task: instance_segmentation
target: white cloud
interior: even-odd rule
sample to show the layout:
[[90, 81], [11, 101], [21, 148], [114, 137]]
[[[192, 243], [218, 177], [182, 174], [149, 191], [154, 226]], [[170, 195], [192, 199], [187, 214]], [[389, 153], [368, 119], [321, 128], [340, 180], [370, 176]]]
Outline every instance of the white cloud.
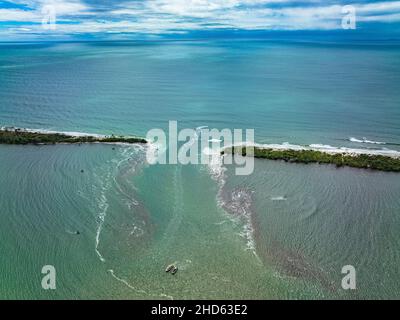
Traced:
[[84, 15], [89, 13], [89, 7], [81, 2], [80, 1], [76, 1], [54, 0], [45, 0], [41, 1], [41, 7], [48, 5], [52, 6], [55, 10], [57, 15], [59, 16], [78, 15]]
[[[65, 16], [70, 15], [77, 16], [87, 14], [90, 12], [90, 8], [85, 4], [79, 0], [38, 0], [34, 1], [30, 0], [14, 0], [13, 3], [21, 5], [25, 5], [28, 9], [0, 9], [0, 20], [5, 21], [10, 21], [13, 17], [14, 21], [28, 21], [24, 20], [30, 17], [35, 18], [42, 15], [41, 12], [43, 7], [48, 6], [52, 6], [55, 10], [58, 16]], [[21, 17], [21, 20], [18, 18]]]
[[28, 11], [17, 9], [0, 9], [0, 21], [9, 21], [30, 22], [34, 22], [39, 21], [39, 20], [41, 16], [35, 11]]
[[393, 1], [389, 2], [379, 2], [366, 4], [360, 5], [362, 4], [354, 5], [357, 9], [359, 13], [364, 13], [364, 14], [381, 12], [385, 12], [400, 11], [400, 1]]
[[400, 22], [400, 13], [394, 13], [396, 14], [391, 14], [381, 15], [371, 16], [359, 17], [358, 20], [364, 22], [382, 22], [387, 23], [396, 22]]
[[[44, 33], [48, 34], [105, 33], [164, 33], [205, 29], [229, 28], [253, 30], [260, 29], [278, 29], [282, 30], [305, 29], [336, 29], [341, 27], [342, 11], [342, 5], [329, 5], [329, 1], [313, 0], [307, 1], [308, 5], [304, 6], [304, 1], [298, 1], [298, 5], [294, 6], [293, 1], [287, 0], [156, 0], [121, 2], [117, 4], [108, 3], [109, 11], [96, 14], [96, 7], [91, 7], [81, 0], [14, 0], [14, 3], [24, 4], [32, 10], [12, 9], [0, 9], [0, 21], [17, 21], [27, 23], [18, 28], [11, 26], [4, 32], [15, 33]], [[400, 14], [400, 1], [387, 1], [383, 2], [353, 4], [357, 10], [357, 20], [363, 22], [398, 22]], [[32, 26], [29, 22], [40, 22], [42, 17], [41, 8], [46, 5], [53, 5], [57, 15], [57, 30], [45, 31], [39, 26]], [[65, 20], [73, 23], [63, 24]]]

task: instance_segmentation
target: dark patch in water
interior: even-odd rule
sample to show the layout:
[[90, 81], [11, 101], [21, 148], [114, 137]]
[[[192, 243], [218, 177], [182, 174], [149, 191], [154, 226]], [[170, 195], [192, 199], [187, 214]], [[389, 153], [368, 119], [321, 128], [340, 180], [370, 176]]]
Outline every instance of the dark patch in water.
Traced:
[[331, 292], [337, 292], [337, 285], [330, 279], [328, 274], [323, 269], [318, 267], [308, 258], [300, 252], [286, 248], [277, 241], [272, 241], [267, 249], [261, 254], [265, 259], [277, 267], [278, 271], [288, 276], [302, 279], [315, 280], [319, 282], [323, 287]]
[[149, 246], [155, 230], [154, 224], [151, 220], [151, 214], [141, 201], [138, 201], [138, 196], [132, 184], [132, 178], [135, 172], [139, 171], [142, 159], [138, 157], [136, 158], [130, 158], [126, 164], [120, 167], [117, 175], [115, 181], [117, 183], [120, 193], [121, 198], [125, 198], [130, 203], [129, 206], [133, 214], [132, 217], [132, 221], [121, 226], [117, 232], [126, 236], [127, 246], [143, 249], [143, 246]]
[[[255, 240], [255, 249], [257, 253], [266, 264], [271, 264], [276, 267], [279, 272], [287, 276], [302, 279], [317, 281], [327, 290], [333, 293], [337, 291], [338, 286], [330, 278], [327, 272], [317, 266], [308, 258], [300, 252], [289, 249], [285, 247], [276, 240], [272, 240], [267, 248], [257, 245], [261, 230], [259, 225], [255, 222], [257, 218], [253, 209], [252, 192], [248, 189], [242, 187], [238, 187], [230, 191], [225, 191], [222, 195], [222, 207], [229, 213], [238, 217], [242, 217], [246, 219], [246, 223], [251, 224], [252, 236]], [[318, 210], [314, 207], [311, 216]]]

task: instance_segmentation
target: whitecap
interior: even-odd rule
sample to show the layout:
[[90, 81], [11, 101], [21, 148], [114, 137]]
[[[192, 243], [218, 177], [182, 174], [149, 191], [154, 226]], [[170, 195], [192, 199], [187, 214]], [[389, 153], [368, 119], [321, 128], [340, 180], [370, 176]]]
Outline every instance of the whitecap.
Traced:
[[375, 144], [382, 145], [386, 144], [386, 142], [382, 142], [378, 141], [368, 140], [368, 139], [364, 137], [361, 139], [353, 138], [355, 137], [351, 137], [350, 136], [349, 141], [353, 142], [360, 143]]

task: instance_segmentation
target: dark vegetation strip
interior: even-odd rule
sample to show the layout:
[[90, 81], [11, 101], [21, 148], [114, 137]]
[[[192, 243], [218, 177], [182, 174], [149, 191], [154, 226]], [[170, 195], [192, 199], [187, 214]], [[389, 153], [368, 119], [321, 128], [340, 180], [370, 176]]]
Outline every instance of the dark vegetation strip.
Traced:
[[133, 137], [115, 136], [113, 135], [104, 137], [88, 136], [73, 136], [60, 133], [52, 133], [30, 132], [19, 129], [2, 129], [0, 132], [0, 144], [14, 144], [18, 145], [37, 144], [37, 145], [42, 144], [52, 144], [65, 143], [69, 144], [84, 143], [127, 143], [129, 144], [140, 143], [146, 144], [148, 142], [144, 139], [139, 137]]
[[234, 154], [240, 154], [262, 159], [277, 160], [293, 163], [300, 163], [307, 164], [311, 163], [326, 164], [332, 164], [342, 168], [344, 166], [356, 168], [372, 169], [376, 170], [385, 171], [400, 172], [400, 159], [388, 156], [363, 154], [354, 154], [342, 153], [332, 154], [324, 152], [312, 150], [278, 150], [258, 147], [250, 148], [239, 146], [241, 147], [227, 148], [224, 152], [230, 152]]

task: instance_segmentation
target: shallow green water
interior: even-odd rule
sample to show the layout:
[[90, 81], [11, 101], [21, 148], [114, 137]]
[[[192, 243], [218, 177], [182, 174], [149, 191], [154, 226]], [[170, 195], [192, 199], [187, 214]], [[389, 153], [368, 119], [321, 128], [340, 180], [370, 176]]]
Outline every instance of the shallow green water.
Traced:
[[[397, 174], [312, 165], [308, 166], [256, 160], [255, 172], [249, 176], [235, 176], [231, 167], [216, 178], [207, 166], [145, 165], [143, 148], [94, 144], [77, 146], [0, 146], [0, 251], [0, 298], [127, 298], [173, 299], [184, 298], [398, 298], [400, 294], [399, 276], [399, 240], [400, 180]], [[65, 131], [144, 134], [150, 128], [167, 126], [167, 120], [178, 120], [182, 127], [210, 126], [220, 128], [256, 128], [256, 141], [265, 143], [328, 144], [333, 146], [397, 149], [400, 141], [399, 50], [395, 47], [253, 43], [179, 43], [142, 45], [68, 44], [25, 46], [0, 45], [0, 124]], [[341, 289], [341, 267], [348, 264], [355, 265], [357, 272], [357, 290], [350, 292]], [[45, 291], [40, 287], [42, 265], [53, 264], [57, 271], [57, 290]], [[171, 262], [180, 267], [176, 276], [165, 274], [164, 269]], [[386, 145], [349, 141], [349, 137], [387, 143]]]

